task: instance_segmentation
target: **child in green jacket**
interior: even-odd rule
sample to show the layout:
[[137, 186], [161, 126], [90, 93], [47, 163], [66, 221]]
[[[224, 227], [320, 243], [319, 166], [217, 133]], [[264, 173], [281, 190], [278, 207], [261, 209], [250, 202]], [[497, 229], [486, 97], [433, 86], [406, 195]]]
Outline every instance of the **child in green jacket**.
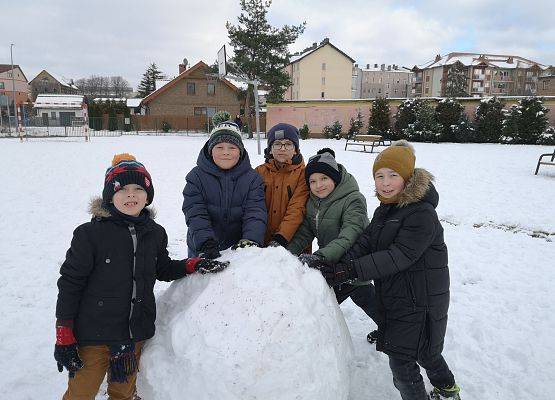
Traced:
[[[298, 255], [317, 238], [319, 249], [310, 255], [302, 254], [299, 258], [310, 265], [311, 261], [317, 260], [332, 263], [338, 262], [353, 244], [369, 223], [365, 198], [360, 191], [356, 180], [341, 164], [336, 163], [334, 151], [327, 147], [318, 151], [316, 155], [310, 158], [306, 168], [305, 178], [310, 189], [310, 194], [306, 207], [306, 215], [301, 225], [295, 234], [288, 247], [292, 253]], [[348, 283], [333, 287], [339, 304], [349, 297], [375, 321], [374, 288], [370, 281], [353, 285]]]

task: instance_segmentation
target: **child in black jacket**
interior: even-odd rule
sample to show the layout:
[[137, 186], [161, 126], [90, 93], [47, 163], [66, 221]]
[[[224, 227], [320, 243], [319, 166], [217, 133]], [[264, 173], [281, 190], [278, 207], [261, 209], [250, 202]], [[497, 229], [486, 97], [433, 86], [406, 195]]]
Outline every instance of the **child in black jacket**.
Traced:
[[94, 398], [108, 371], [108, 394], [111, 399], [132, 399], [135, 392], [136, 374], [143, 342], [154, 335], [156, 310], [153, 288], [156, 280], [172, 281], [194, 272], [218, 272], [229, 264], [195, 257], [183, 260], [170, 260], [167, 249], [167, 236], [163, 227], [154, 222], [152, 211], [146, 208], [153, 201], [154, 191], [151, 176], [142, 164], [129, 154], [115, 155], [111, 166], [106, 173], [102, 199], [93, 200], [91, 204], [92, 220], [76, 228], [65, 262], [61, 266], [58, 284], [59, 291], [56, 308], [56, 342], [54, 355], [61, 373], [64, 366], [69, 372], [68, 388], [63, 400]]

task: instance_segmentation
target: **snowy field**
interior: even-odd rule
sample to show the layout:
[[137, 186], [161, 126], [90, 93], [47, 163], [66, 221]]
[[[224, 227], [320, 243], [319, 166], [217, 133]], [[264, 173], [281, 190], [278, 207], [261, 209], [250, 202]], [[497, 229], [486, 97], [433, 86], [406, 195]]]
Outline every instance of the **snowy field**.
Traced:
[[[462, 389], [464, 400], [551, 399], [555, 366], [555, 303], [552, 298], [555, 285], [555, 167], [543, 166], [538, 176], [533, 175], [538, 155], [552, 151], [551, 147], [466, 144], [416, 144], [417, 166], [425, 167], [435, 175], [440, 198], [438, 213], [443, 221], [450, 258], [452, 299], [444, 354]], [[156, 192], [153, 203], [158, 213], [157, 221], [167, 229], [171, 256], [178, 258], [186, 256], [186, 228], [181, 207], [185, 174], [194, 166], [205, 137], [149, 137], [125, 136], [112, 138], [95, 138], [89, 143], [78, 140], [33, 139], [23, 143], [15, 139], [0, 139], [2, 214], [0, 228], [0, 265], [2, 269], [0, 294], [0, 398], [14, 400], [33, 399], [59, 399], [66, 386], [66, 374], [58, 374], [53, 358], [56, 287], [59, 266], [70, 243], [73, 228], [89, 219], [86, 210], [90, 197], [101, 193], [105, 170], [116, 152], [131, 152], [146, 165], [152, 175]], [[392, 383], [386, 356], [377, 352], [366, 341], [366, 334], [375, 327], [349, 299], [341, 307], [351, 334], [355, 354], [350, 400], [400, 399]], [[367, 199], [370, 216], [377, 204], [370, 167], [376, 155], [343, 150], [344, 141], [326, 140], [301, 141], [301, 149], [306, 158], [325, 146], [334, 148], [338, 160], [356, 177]], [[256, 140], [245, 140], [254, 167], [264, 160], [256, 154]], [[159, 296], [167, 289], [167, 284], [156, 285]]]

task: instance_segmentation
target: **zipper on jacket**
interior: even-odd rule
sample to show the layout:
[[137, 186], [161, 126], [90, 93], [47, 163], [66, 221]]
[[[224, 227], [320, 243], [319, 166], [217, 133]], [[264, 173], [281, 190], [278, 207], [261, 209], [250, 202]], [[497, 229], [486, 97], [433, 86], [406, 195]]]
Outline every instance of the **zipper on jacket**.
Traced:
[[135, 275], [136, 269], [136, 264], [137, 238], [137, 234], [134, 225], [129, 225], [128, 228], [130, 232], [133, 243], [133, 268], [132, 272], [133, 284], [132, 290], [131, 305], [129, 317], [129, 330], [130, 338], [133, 339], [133, 334], [131, 328], [131, 319], [133, 314], [135, 301], [136, 301], [136, 291], [137, 291]]
[[413, 309], [415, 312], [416, 308], [416, 300], [414, 292], [412, 285], [408, 276], [408, 272], [403, 272], [403, 273], [406, 284], [410, 294], [413, 306]]
[[315, 220], [316, 236], [316, 237], [320, 236], [318, 235], [319, 221], [319, 216], [321, 200], [319, 199], [316, 204], [317, 211], [315, 216]]

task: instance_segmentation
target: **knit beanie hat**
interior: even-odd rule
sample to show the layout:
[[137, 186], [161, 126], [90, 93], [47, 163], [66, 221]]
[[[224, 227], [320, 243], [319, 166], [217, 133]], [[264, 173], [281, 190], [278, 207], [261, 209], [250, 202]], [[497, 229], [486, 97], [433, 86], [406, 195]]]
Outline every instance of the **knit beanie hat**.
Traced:
[[279, 123], [272, 127], [267, 133], [267, 148], [270, 149], [272, 145], [275, 140], [282, 140], [287, 139], [294, 143], [295, 149], [298, 153], [299, 149], [299, 133], [298, 129], [294, 126], [286, 123]]
[[406, 182], [413, 174], [415, 167], [415, 152], [413, 146], [405, 140], [400, 140], [392, 143], [391, 146], [380, 152], [376, 158], [373, 167], [373, 176], [381, 168], [388, 168], [393, 170], [399, 174]]
[[326, 175], [332, 179], [337, 187], [341, 180], [341, 173], [338, 165], [335, 159], [335, 155], [334, 151], [328, 148], [320, 149], [315, 156], [310, 157], [305, 170], [305, 177], [307, 186], [310, 186], [310, 176], [314, 173], [321, 173]]
[[223, 142], [232, 144], [238, 147], [240, 151], [240, 156], [242, 157], [245, 151], [244, 146], [242, 141], [242, 137], [238, 126], [232, 121], [226, 121], [219, 124], [212, 130], [211, 135], [207, 143], [207, 148], [209, 155], [211, 155], [213, 148], [218, 144]]
[[125, 153], [115, 155], [112, 161], [112, 165], [106, 170], [104, 187], [102, 197], [104, 203], [110, 203], [115, 193], [128, 184], [136, 184], [142, 187], [147, 192], [147, 205], [152, 203], [154, 194], [154, 190], [151, 177], [142, 163], [138, 162], [132, 154]]

